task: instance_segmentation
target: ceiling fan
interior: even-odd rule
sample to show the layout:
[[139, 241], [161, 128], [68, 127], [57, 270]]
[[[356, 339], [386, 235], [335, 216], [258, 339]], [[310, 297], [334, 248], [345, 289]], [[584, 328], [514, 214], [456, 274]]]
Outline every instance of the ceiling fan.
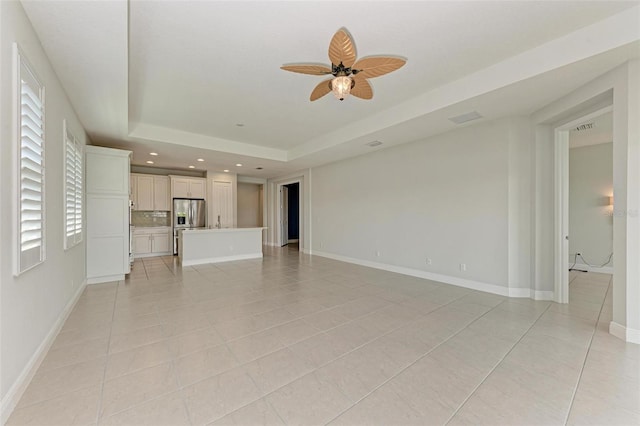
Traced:
[[342, 102], [349, 94], [362, 99], [372, 99], [373, 93], [371, 85], [367, 79], [377, 77], [395, 71], [405, 64], [406, 60], [401, 58], [377, 56], [366, 57], [356, 61], [356, 49], [352, 39], [346, 29], [342, 28], [335, 33], [330, 43], [328, 52], [331, 62], [331, 67], [313, 64], [302, 64], [284, 65], [280, 69], [298, 73], [316, 75], [330, 75], [334, 77], [323, 81], [316, 86], [310, 96], [310, 100], [314, 101], [331, 92]]

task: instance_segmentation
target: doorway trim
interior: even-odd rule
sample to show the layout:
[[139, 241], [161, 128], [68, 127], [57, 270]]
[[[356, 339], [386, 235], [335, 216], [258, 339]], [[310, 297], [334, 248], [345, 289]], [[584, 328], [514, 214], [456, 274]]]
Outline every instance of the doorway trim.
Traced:
[[276, 186], [275, 191], [276, 191], [275, 226], [274, 245], [281, 247], [282, 245], [281, 212], [282, 200], [282, 187], [289, 184], [298, 183], [299, 187], [298, 197], [299, 201], [298, 215], [299, 217], [299, 251], [303, 252], [305, 238], [304, 229], [304, 208], [303, 204], [304, 196], [304, 177], [302, 176], [286, 179], [281, 181], [275, 182]]
[[569, 303], [569, 181], [569, 138], [570, 130], [583, 123], [606, 113], [613, 111], [613, 104], [586, 114], [554, 128], [554, 300], [558, 303]]

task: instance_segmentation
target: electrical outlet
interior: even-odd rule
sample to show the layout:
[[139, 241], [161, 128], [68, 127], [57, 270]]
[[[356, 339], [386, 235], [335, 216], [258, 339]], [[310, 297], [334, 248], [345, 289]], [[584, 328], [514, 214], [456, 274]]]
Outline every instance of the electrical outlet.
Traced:
[[381, 252], [380, 251], [376, 251], [376, 257], [380, 257], [381, 256]]
[[462, 263], [460, 265], [460, 271], [466, 271], [466, 264]]
[[319, 248], [324, 248], [324, 242], [320, 242], [319, 246], [321, 247]]
[[428, 265], [432, 265], [432, 259], [427, 257], [426, 260], [426, 264]]

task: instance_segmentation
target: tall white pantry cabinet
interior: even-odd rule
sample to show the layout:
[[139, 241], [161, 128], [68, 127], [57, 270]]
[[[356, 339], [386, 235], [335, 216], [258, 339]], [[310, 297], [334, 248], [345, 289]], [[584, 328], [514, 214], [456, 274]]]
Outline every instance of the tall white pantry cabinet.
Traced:
[[86, 255], [87, 263], [87, 283], [91, 284], [112, 281], [123, 280], [126, 274], [130, 272], [129, 253], [129, 196], [130, 151], [93, 146], [86, 146], [86, 185], [87, 231]]

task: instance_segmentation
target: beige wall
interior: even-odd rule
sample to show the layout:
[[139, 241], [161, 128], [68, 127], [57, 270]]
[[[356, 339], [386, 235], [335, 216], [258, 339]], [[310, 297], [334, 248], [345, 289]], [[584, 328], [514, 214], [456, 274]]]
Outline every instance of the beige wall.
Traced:
[[239, 182], [237, 185], [237, 200], [238, 227], [258, 227], [262, 226], [262, 204], [261, 202], [262, 194], [261, 190], [262, 186], [257, 184]]

